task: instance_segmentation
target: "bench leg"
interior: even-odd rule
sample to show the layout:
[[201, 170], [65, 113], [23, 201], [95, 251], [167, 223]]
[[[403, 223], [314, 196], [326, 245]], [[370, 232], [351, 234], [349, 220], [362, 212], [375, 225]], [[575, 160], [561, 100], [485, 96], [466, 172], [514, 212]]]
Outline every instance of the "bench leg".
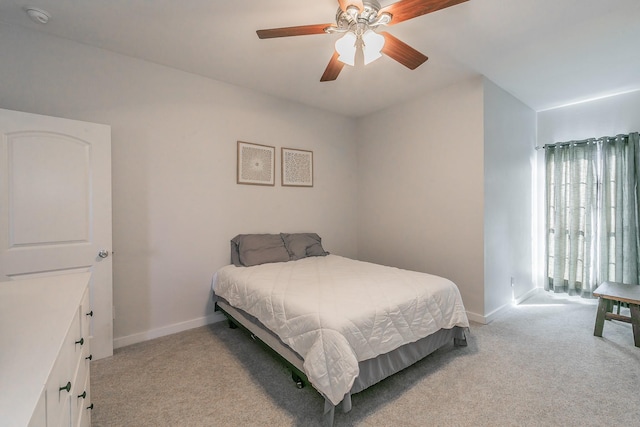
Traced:
[[610, 301], [607, 300], [601, 297], [599, 300], [595, 325], [594, 332], [594, 336], [602, 337], [602, 335], [606, 313], [609, 311]]
[[636, 304], [629, 304], [630, 309], [631, 313], [631, 320], [633, 332], [634, 339], [634, 343], [636, 347], [640, 347], [640, 306]]

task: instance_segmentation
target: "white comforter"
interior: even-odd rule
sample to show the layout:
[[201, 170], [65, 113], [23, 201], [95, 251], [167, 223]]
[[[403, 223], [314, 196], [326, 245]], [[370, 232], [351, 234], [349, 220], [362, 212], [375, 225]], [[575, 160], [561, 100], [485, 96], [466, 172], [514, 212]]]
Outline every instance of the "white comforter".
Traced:
[[404, 344], [414, 342], [443, 328], [449, 329], [455, 326], [469, 327], [468, 321], [458, 288], [450, 280], [437, 276], [357, 261], [334, 255], [323, 257], [311, 257], [291, 262], [266, 264], [250, 267], [225, 266], [216, 273], [213, 286], [215, 294], [227, 300], [230, 304], [251, 314], [279, 336], [281, 340], [303, 357], [305, 373], [312, 385], [336, 406], [350, 389], [359, 372], [358, 362], [389, 352]]

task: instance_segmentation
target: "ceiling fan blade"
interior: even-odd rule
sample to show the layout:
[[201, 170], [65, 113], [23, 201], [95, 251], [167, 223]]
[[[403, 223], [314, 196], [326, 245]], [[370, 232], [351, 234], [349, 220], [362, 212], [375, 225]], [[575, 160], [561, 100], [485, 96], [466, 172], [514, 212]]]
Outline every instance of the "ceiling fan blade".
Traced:
[[427, 61], [428, 57], [413, 48], [387, 32], [379, 32], [379, 34], [383, 35], [385, 39], [385, 43], [381, 51], [382, 53], [386, 55], [412, 70], [416, 69], [420, 65]]
[[339, 5], [341, 10], [345, 12], [346, 12], [348, 6], [352, 5], [356, 7], [362, 12], [364, 9], [363, 1], [361, 0], [338, 0]]
[[339, 74], [344, 66], [344, 63], [338, 60], [339, 54], [335, 51], [329, 62], [320, 80], [321, 82], [330, 81], [336, 80]]
[[423, 15], [462, 3], [469, 0], [402, 0], [382, 8], [378, 13], [388, 13], [392, 15], [391, 22], [387, 25], [392, 25]]
[[299, 26], [257, 30], [256, 33], [260, 39], [295, 36], [306, 35], [325, 34], [325, 28], [330, 27], [335, 27], [335, 24], [328, 23], [330, 24], [318, 24]]

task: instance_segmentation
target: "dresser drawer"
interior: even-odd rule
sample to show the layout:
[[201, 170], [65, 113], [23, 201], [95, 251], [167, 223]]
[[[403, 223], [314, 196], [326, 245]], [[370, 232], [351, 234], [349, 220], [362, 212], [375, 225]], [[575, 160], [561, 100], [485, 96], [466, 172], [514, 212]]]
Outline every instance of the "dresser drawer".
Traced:
[[76, 425], [79, 418], [81, 410], [84, 406], [88, 395], [88, 389], [87, 391], [89, 372], [89, 361], [85, 358], [89, 356], [89, 352], [88, 341], [83, 348], [82, 354], [78, 361], [78, 365], [74, 384], [71, 395], [71, 403], [72, 425]]
[[89, 392], [89, 377], [90, 361], [92, 357], [90, 349], [91, 337], [91, 325], [93, 317], [93, 313], [90, 306], [89, 288], [85, 292], [79, 308], [79, 315], [81, 330], [81, 336], [83, 340], [83, 345], [75, 348], [76, 352], [81, 351], [79, 355], [76, 353], [76, 362], [77, 362], [74, 388], [71, 401], [71, 426], [90, 426], [91, 413], [91, 409], [86, 409], [91, 406]]
[[86, 341], [91, 335], [91, 325], [93, 317], [93, 312], [91, 308], [90, 301], [90, 295], [88, 287], [85, 292], [80, 306], [80, 310], [81, 332]]
[[46, 386], [46, 412], [47, 426], [69, 425], [70, 420], [71, 374], [68, 365], [69, 358], [64, 356], [71, 354], [67, 350], [65, 354], [61, 353], [61, 357], [57, 359]]
[[92, 408], [90, 392], [90, 379], [89, 372], [87, 369], [87, 374], [80, 392], [76, 396], [76, 398], [72, 405], [72, 426], [79, 427], [89, 427], [91, 424], [91, 416]]
[[80, 338], [80, 322], [79, 315], [76, 314], [66, 335], [59, 354], [47, 382], [46, 389], [47, 425], [49, 426], [68, 425], [70, 414], [70, 398], [73, 387], [79, 359], [82, 352], [81, 348], [77, 342]]

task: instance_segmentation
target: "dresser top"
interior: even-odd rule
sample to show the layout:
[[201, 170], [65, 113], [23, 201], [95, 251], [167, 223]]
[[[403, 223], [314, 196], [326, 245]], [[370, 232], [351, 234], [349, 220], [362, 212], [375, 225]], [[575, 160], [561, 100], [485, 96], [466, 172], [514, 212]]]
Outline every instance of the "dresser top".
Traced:
[[0, 418], [3, 425], [27, 425], [33, 412], [74, 317], [77, 313], [90, 278], [90, 273], [78, 273], [55, 276], [0, 282]]

